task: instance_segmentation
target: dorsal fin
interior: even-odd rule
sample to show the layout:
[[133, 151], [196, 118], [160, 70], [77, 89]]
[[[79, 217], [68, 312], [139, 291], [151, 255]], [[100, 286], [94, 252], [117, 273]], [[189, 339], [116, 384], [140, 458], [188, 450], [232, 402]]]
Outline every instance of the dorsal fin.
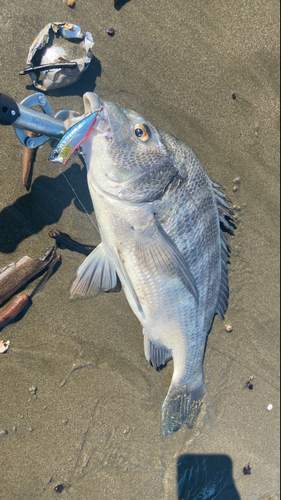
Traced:
[[227, 202], [232, 202], [221, 190], [224, 188], [217, 183], [215, 181], [211, 180], [214, 192], [216, 199], [218, 210], [219, 218], [221, 225], [220, 235], [221, 239], [221, 284], [218, 298], [217, 307], [216, 311], [220, 318], [223, 319], [228, 305], [229, 292], [228, 277], [228, 270], [227, 265], [229, 262], [230, 248], [225, 234], [224, 229], [231, 234], [234, 234], [233, 229], [229, 222], [233, 221], [232, 217], [233, 213], [232, 209], [229, 207]]

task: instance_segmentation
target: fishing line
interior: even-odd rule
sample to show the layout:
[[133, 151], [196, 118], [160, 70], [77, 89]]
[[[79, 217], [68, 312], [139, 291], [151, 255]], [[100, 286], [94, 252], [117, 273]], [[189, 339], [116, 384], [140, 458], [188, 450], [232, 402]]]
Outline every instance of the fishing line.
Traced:
[[[253, 373], [257, 373], [255, 375], [263, 380], [272, 387], [273, 387], [277, 390], [279, 390], [279, 389], [278, 385], [277, 387], [274, 382], [268, 380], [261, 375], [259, 374], [258, 369], [252, 370], [249, 367], [246, 363], [248, 363], [248, 361], [243, 359], [241, 356], [241, 359], [243, 363], [239, 362], [235, 357], [232, 357], [221, 351], [215, 347], [209, 341], [209, 348], [219, 353], [235, 363], [247, 369]], [[237, 354], [231, 347], [227, 345], [222, 343], [227, 349], [231, 349], [236, 353], [232, 356], [238, 355]]]
[[60, 167], [57, 162], [56, 165], [59, 171], [64, 177], [69, 186], [73, 192], [76, 198], [87, 215], [95, 229], [99, 232], [98, 226], [97, 226], [95, 222], [90, 215], [83, 204], [78, 195], [73, 187], [65, 174]]

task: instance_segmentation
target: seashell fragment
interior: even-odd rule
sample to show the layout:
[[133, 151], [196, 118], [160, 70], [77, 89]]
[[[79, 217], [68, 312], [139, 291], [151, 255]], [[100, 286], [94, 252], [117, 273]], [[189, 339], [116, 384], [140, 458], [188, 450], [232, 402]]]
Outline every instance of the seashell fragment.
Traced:
[[9, 340], [7, 341], [1, 340], [0, 343], [0, 354], [5, 353], [8, 349], [10, 345], [10, 341]]

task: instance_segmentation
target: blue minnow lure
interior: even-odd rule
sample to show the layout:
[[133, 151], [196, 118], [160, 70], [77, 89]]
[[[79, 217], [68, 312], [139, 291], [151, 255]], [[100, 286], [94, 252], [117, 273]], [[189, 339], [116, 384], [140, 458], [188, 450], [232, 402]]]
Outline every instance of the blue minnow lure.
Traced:
[[82, 143], [86, 140], [89, 135], [92, 128], [96, 120], [97, 116], [101, 109], [99, 109], [87, 116], [82, 120], [71, 127], [64, 135], [57, 145], [53, 150], [49, 158], [50, 161], [61, 163], [65, 165], [73, 154]]

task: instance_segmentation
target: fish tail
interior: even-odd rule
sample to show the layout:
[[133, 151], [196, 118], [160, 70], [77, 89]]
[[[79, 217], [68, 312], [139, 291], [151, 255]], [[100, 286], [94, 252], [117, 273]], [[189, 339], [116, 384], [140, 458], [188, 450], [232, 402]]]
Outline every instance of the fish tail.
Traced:
[[174, 433], [185, 423], [190, 429], [192, 429], [202, 406], [202, 399], [205, 393], [205, 386], [202, 380], [201, 384], [194, 389], [189, 389], [187, 385], [177, 386], [171, 385], [162, 407], [162, 435], [165, 437]]

